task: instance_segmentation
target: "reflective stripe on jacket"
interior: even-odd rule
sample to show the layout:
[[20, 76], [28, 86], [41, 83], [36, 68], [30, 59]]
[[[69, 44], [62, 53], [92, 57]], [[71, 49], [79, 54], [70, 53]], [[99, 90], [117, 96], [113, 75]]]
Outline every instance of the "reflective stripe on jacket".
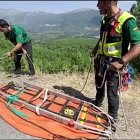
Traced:
[[[108, 29], [102, 29], [101, 32], [100, 36], [101, 36], [98, 49], [98, 54], [103, 54], [107, 56], [115, 57], [119, 58], [123, 57], [121, 55], [123, 47], [122, 49], [122, 28], [124, 23], [127, 19], [131, 18], [135, 19], [135, 17], [129, 13], [128, 12], [124, 12], [118, 17], [117, 21], [116, 19], [113, 19], [107, 28]], [[102, 26], [104, 23], [103, 21]]]

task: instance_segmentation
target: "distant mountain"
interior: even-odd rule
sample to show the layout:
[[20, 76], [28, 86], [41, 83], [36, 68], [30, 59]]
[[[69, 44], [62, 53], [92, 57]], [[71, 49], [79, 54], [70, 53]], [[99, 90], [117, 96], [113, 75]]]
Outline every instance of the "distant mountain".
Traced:
[[99, 34], [99, 30], [100, 16], [98, 11], [91, 9], [78, 9], [61, 14], [57, 14], [49, 13], [41, 11], [29, 12], [19, 11], [15, 9], [0, 9], [0, 18], [3, 18], [9, 21], [9, 23], [14, 24], [19, 24], [25, 27], [30, 33], [39, 35], [43, 34], [51, 36], [52, 35], [56, 37], [57, 36], [62, 35], [83, 36], [96, 36]]
[[86, 10], [86, 12], [94, 9], [84, 8], [80, 8], [82, 9], [76, 9], [71, 11], [65, 12], [68, 13], [74, 13], [81, 12], [85, 12]]
[[4, 8], [0, 9], [0, 16], [2, 17], [11, 16], [15, 16], [20, 14], [25, 12], [14, 9], [2, 9]]

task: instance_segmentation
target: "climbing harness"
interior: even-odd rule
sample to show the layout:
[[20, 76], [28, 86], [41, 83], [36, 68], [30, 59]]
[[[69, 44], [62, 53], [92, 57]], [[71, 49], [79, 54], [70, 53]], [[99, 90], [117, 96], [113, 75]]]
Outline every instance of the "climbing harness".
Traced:
[[107, 71], [109, 70], [110, 64], [112, 61], [112, 57], [101, 56], [100, 60], [99, 71], [98, 76], [103, 77], [103, 79], [100, 86], [95, 85], [98, 87], [96, 88], [102, 88], [103, 85], [105, 81]]
[[[122, 71], [117, 71], [119, 78], [119, 82], [118, 93], [120, 100], [120, 104], [122, 111], [124, 120], [125, 126], [122, 127], [118, 126], [114, 121], [115, 125], [116, 126], [122, 130], [122, 131], [126, 131], [127, 129], [127, 120], [125, 116], [125, 114], [122, 103], [121, 95], [122, 87], [124, 90], [124, 86], [125, 88], [128, 87], [129, 83], [132, 82], [131, 74], [132, 75], [134, 74], [134, 70], [131, 66], [127, 64], [128, 65], [124, 66]], [[100, 62], [100, 69], [98, 75], [102, 77], [103, 77], [103, 79], [100, 86], [95, 85], [98, 87], [96, 88], [102, 88], [103, 85], [105, 81], [107, 71], [109, 70], [110, 63], [112, 62], [112, 58], [107, 58], [106, 60], [106, 57], [101, 57]]]

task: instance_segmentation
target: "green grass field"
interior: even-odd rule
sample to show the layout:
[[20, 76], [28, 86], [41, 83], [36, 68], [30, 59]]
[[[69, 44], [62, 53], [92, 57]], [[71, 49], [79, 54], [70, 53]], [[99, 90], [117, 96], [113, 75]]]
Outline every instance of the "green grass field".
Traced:
[[[62, 38], [64, 39], [59, 39], [49, 42], [49, 44], [41, 44], [33, 45], [33, 52], [34, 64], [37, 72], [38, 71], [44, 73], [51, 73], [68, 72], [72, 73], [73, 72], [80, 72], [82, 73], [88, 71], [90, 63], [90, 53], [96, 42], [96, 40], [84, 38]], [[0, 69], [1, 71], [12, 72], [14, 68], [14, 66], [13, 59], [11, 58], [7, 59], [0, 60], [1, 66], [0, 64]], [[11, 43], [5, 40], [3, 36], [2, 36], [0, 40], [1, 49], [0, 50], [1, 57], [3, 57], [3, 54], [10, 50], [11, 50]], [[22, 68], [23, 70], [27, 70], [28, 68], [27, 61], [26, 63], [25, 57], [23, 57], [22, 62]]]

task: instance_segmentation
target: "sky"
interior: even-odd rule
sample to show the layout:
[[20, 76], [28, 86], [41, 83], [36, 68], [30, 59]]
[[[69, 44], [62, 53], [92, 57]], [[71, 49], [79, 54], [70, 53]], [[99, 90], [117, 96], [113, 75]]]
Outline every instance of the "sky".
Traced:
[[[0, 1], [0, 8], [9, 9], [9, 8], [13, 8], [18, 10], [30, 12], [35, 11], [43, 11], [53, 13], [64, 13], [72, 10], [84, 8], [97, 9], [96, 4], [97, 6], [97, 1]], [[137, 2], [135, 1], [119, 1], [118, 4], [118, 6], [124, 10], [130, 10], [131, 6], [135, 3]]]

